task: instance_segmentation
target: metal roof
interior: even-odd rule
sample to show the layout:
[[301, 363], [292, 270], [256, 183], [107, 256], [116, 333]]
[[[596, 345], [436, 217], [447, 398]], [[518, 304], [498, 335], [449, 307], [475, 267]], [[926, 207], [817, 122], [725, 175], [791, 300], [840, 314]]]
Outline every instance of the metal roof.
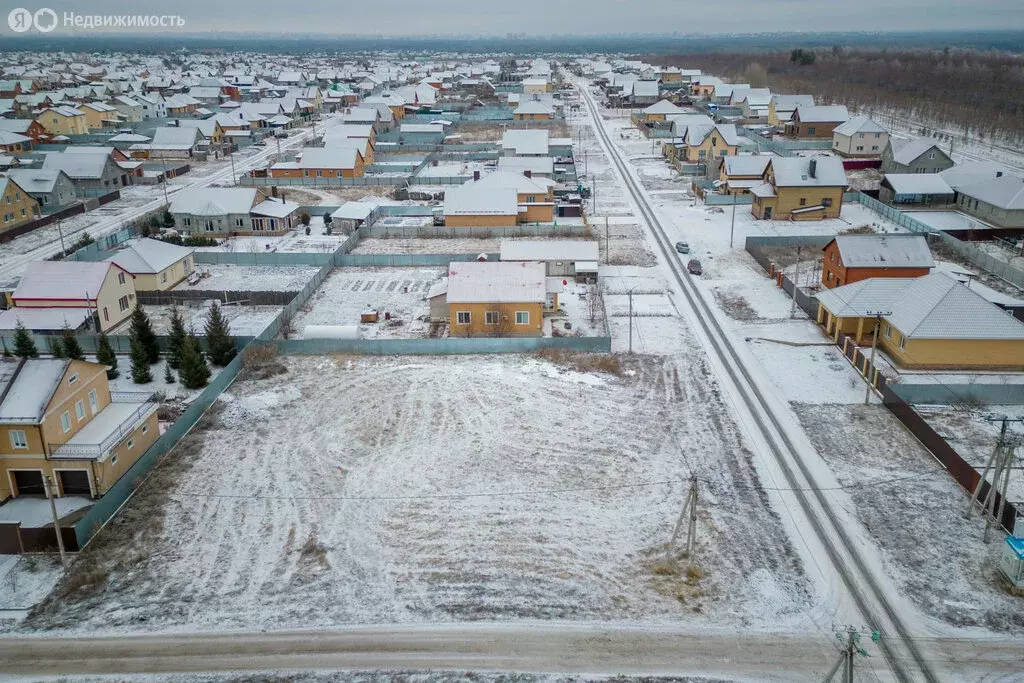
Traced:
[[597, 241], [572, 240], [552, 240], [548, 241], [526, 240], [500, 240], [500, 260], [505, 261], [599, 261], [599, 247]]
[[834, 134], [847, 136], [851, 136], [857, 133], [887, 133], [887, 130], [867, 116], [863, 115], [851, 118], [837, 127], [833, 130]]
[[777, 187], [846, 187], [848, 183], [841, 158], [830, 156], [816, 156], [812, 157], [773, 157], [770, 162], [775, 177], [774, 184]]
[[1024, 181], [1017, 176], [1004, 176], [964, 186], [958, 188], [960, 194], [994, 206], [1001, 209], [1016, 211], [1024, 210]]
[[888, 184], [897, 195], [953, 195], [954, 191], [940, 174], [920, 173], [909, 173], [907, 174], [885, 174], [884, 183]]
[[447, 303], [544, 303], [546, 299], [546, 270], [544, 264], [532, 262], [454, 262], [449, 265]]
[[925, 237], [921, 235], [838, 235], [835, 239], [844, 267], [896, 267], [911, 268], [934, 267], [934, 261]]
[[256, 188], [207, 188], [183, 189], [176, 194], [172, 200], [169, 209], [170, 213], [180, 213], [201, 216], [221, 216], [231, 214], [248, 214], [250, 209], [254, 205], [258, 194]]
[[160, 240], [141, 238], [126, 242], [114, 255], [110, 256], [106, 260], [115, 263], [128, 272], [134, 274], [154, 274], [162, 271], [193, 253], [194, 249], [176, 245]]
[[476, 183], [469, 183], [462, 186], [446, 189], [443, 210], [445, 215], [518, 215], [518, 208], [517, 193], [515, 187], [507, 185], [492, 187], [481, 187]]
[[930, 150], [934, 149], [945, 158], [949, 158], [931, 138], [917, 138], [909, 140], [908, 139], [890, 139], [889, 144], [891, 148], [894, 161], [902, 165], [910, 165], [921, 156]]

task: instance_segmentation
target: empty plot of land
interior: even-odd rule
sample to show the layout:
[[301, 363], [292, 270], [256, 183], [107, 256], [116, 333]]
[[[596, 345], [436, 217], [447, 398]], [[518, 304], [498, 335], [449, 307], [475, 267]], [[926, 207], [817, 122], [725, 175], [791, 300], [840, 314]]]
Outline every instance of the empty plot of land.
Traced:
[[[803, 570], [752, 471], [751, 460], [706, 364], [699, 358], [635, 358], [618, 375], [589, 368], [616, 366], [602, 357], [571, 357], [572, 368], [525, 356], [432, 358], [302, 357], [284, 359], [285, 374], [239, 381], [155, 472], [118, 519], [101, 534], [48, 602], [30, 617], [29, 628], [84, 630], [314, 626], [346, 623], [530, 619], [650, 620], [720, 626], [753, 623], [805, 629], [809, 597]], [[706, 474], [713, 485], [699, 511], [697, 571], [689, 575], [655, 572], [686, 492], [690, 465]]]
[[203, 276], [195, 285], [184, 281], [174, 288], [180, 290], [253, 291], [301, 291], [319, 270], [315, 267], [296, 267], [250, 266], [223, 264], [198, 264], [197, 269]]
[[[425, 297], [431, 285], [439, 280], [444, 273], [443, 269], [423, 268], [340, 268], [334, 270], [303, 308], [297, 313], [292, 323], [296, 338], [303, 338], [303, 328], [307, 325], [358, 325], [362, 314], [368, 310], [378, 311], [381, 317], [378, 323], [361, 325], [361, 337], [425, 337], [431, 327], [425, 318], [429, 315], [429, 303]], [[385, 320], [385, 313], [390, 313], [390, 320]]]

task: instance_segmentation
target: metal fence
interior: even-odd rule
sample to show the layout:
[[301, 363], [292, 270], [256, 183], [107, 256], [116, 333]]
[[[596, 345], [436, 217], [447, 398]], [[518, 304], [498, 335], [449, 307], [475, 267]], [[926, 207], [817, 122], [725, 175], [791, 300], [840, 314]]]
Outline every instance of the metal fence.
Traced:
[[913, 383], [913, 375], [904, 375], [898, 383], [893, 381], [888, 384], [889, 388], [907, 403], [933, 405], [971, 405], [975, 406], [996, 405], [1024, 405], [1024, 384], [974, 383], [947, 385], [940, 383]]
[[270, 266], [285, 267], [290, 266], [301, 267], [322, 266], [330, 263], [333, 255], [331, 252], [310, 253], [300, 252], [238, 252], [196, 251], [194, 255], [196, 264], [222, 264], [256, 266]]
[[591, 234], [587, 225], [547, 225], [543, 226], [529, 225], [505, 226], [476, 226], [456, 227], [434, 226], [416, 226], [408, 227], [377, 224], [367, 228], [362, 228], [358, 231], [366, 237], [401, 238], [449, 238], [526, 237], [543, 236], [550, 237], [587, 236]]
[[374, 355], [440, 355], [514, 353], [529, 353], [544, 349], [559, 349], [588, 352], [611, 353], [611, 338], [607, 336], [594, 337], [538, 337], [407, 339], [361, 339], [351, 340], [333, 339], [277, 340], [278, 351], [283, 354], [305, 354], [348, 353]]
[[748, 206], [753, 204], [753, 195], [749, 194], [735, 195], [720, 194], [715, 192], [708, 192], [704, 198], [705, 204], [709, 206], [730, 206], [734, 205], [741, 206]]
[[[462, 253], [460, 254], [353, 254], [335, 255], [334, 266], [347, 267], [392, 266], [397, 267], [438, 266], [446, 267], [450, 262], [473, 261], [480, 255], [472, 253]], [[497, 253], [487, 253], [488, 260], [497, 261], [501, 255]]]
[[239, 185], [258, 187], [273, 186], [339, 186], [386, 186], [401, 185], [405, 183], [406, 176], [402, 175], [388, 176], [367, 176], [350, 178], [340, 177], [281, 178], [255, 177], [243, 174], [239, 179]]

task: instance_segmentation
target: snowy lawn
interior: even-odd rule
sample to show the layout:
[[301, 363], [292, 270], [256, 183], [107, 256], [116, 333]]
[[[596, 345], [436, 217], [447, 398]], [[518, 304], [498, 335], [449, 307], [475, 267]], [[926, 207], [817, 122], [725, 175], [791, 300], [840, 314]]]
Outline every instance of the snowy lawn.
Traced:
[[[380, 313], [380, 321], [375, 324], [362, 324], [359, 329], [363, 338], [384, 337], [425, 337], [429, 330], [429, 306], [425, 297], [431, 285], [440, 280], [445, 271], [433, 268], [339, 268], [334, 270], [292, 320], [293, 338], [302, 338], [305, 325], [359, 325], [361, 314], [371, 308]], [[391, 314], [391, 320], [386, 322], [383, 315], [387, 312]]]
[[[29, 621], [29, 628], [81, 631], [134, 629], [305, 627], [350, 623], [536, 619], [608, 620], [806, 629], [810, 597], [803, 570], [767, 497], [707, 364], [695, 353], [693, 357], [633, 357], [619, 375], [554, 364], [531, 356], [414, 358], [296, 357], [283, 359], [286, 374], [237, 381], [189, 436], [158, 467], [125, 509], [79, 559], [71, 577]], [[655, 572], [685, 496], [690, 466], [709, 480], [699, 512], [695, 575]]]
[[[277, 306], [252, 306], [225, 304], [220, 301], [223, 314], [229, 322], [230, 333], [240, 336], [255, 336], [262, 332], [279, 313], [283, 307]], [[178, 306], [184, 319], [186, 328], [200, 335], [204, 333], [209, 307], [215, 299], [205, 301], [190, 301]], [[144, 305], [143, 307], [150, 319], [154, 330], [159, 335], [169, 334], [173, 305]], [[128, 334], [131, 321], [127, 320], [112, 332], [118, 334]]]
[[[153, 378], [151, 382], [140, 384], [134, 382], [131, 372], [131, 358], [127, 355], [117, 355], [119, 376], [109, 381], [110, 391], [127, 392], [160, 392], [164, 397], [164, 403], [188, 403], [203, 390], [201, 389], [191, 390], [184, 387], [181, 383], [176, 371], [171, 370], [175, 377], [175, 382], [169, 383], [164, 381], [165, 366], [166, 362], [163, 358], [155, 364], [150, 366], [150, 372]], [[220, 372], [221, 368], [208, 363], [211, 371], [211, 381]]]
[[255, 291], [301, 291], [320, 269], [316, 267], [251, 266], [224, 264], [197, 264], [197, 270], [209, 276], [203, 277], [195, 286], [184, 281], [174, 288], [177, 290]]
[[901, 590], [928, 616], [957, 626], [978, 627], [1024, 635], [1024, 613], [1021, 609], [1021, 599], [1010, 596], [1001, 586], [996, 566], [1002, 543], [1000, 539], [987, 545], [982, 542], [983, 523], [976, 516], [969, 522], [962, 515], [968, 496], [902, 424], [886, 409], [876, 403], [870, 406], [793, 404], [808, 435], [856, 507], [856, 514], [865, 531], [880, 548], [888, 572]]
[[0, 555], [0, 633], [24, 618], [30, 608], [46, 597], [63, 573], [59, 557], [55, 555]]

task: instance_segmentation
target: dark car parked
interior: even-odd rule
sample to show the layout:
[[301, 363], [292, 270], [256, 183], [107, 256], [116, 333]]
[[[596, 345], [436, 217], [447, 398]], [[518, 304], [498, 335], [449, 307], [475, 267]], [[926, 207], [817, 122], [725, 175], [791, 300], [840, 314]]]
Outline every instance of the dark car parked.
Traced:
[[702, 267], [700, 261], [696, 259], [691, 259], [687, 265], [687, 269], [690, 274], [697, 275], [702, 275]]

